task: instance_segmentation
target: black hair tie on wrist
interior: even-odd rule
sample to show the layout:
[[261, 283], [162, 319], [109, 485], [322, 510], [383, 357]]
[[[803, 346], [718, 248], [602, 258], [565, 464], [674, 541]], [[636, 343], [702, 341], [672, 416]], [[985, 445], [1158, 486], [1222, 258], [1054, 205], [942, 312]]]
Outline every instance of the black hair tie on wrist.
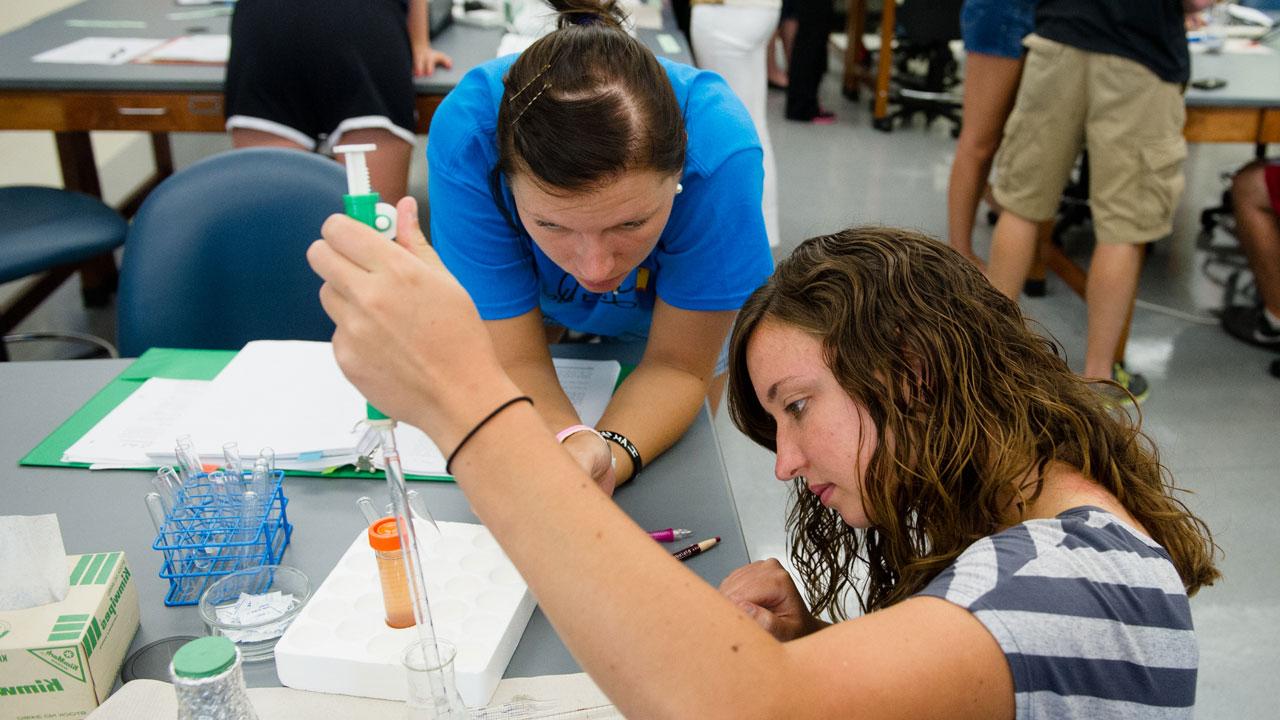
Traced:
[[453, 461], [469, 440], [479, 432], [483, 427], [504, 410], [519, 402], [527, 402], [533, 406], [533, 400], [528, 396], [517, 396], [506, 401], [493, 410], [469, 431], [450, 454], [446, 462], [446, 473], [452, 475], [451, 466]]
[[633, 464], [632, 480], [638, 475], [643, 467], [643, 462], [637, 449], [629, 439], [619, 433], [608, 430], [601, 430], [600, 435], [609, 441], [613, 442], [623, 449], [630, 458]]

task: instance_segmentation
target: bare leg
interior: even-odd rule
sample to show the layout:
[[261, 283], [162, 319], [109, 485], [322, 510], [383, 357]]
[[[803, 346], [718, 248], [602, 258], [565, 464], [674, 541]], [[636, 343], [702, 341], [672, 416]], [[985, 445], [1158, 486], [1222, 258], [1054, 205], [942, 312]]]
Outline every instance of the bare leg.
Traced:
[[[371, 128], [354, 130], [342, 133], [341, 144], [360, 144], [371, 143], [377, 146], [377, 151], [366, 155], [366, 162], [369, 170], [371, 185], [384, 201], [394, 203], [407, 194], [409, 166], [415, 145], [384, 129]], [[344, 159], [338, 156], [339, 162]]]
[[961, 134], [957, 146], [948, 188], [948, 241], [951, 247], [981, 266], [981, 262], [972, 251], [972, 232], [978, 204], [984, 192], [994, 156], [1000, 144], [1005, 123], [1014, 103], [1023, 64], [1022, 60], [970, 52], [966, 57]]
[[245, 128], [233, 128], [230, 133], [234, 148], [258, 147], [275, 147], [308, 151], [308, 149], [293, 141], [274, 134], [258, 130]]
[[1084, 376], [1090, 378], [1109, 378], [1121, 339], [1125, 336], [1129, 318], [1136, 296], [1144, 247], [1134, 244], [1098, 244], [1092, 255], [1086, 283], [1087, 333]]
[[793, 47], [799, 26], [798, 18], [792, 17], [782, 19], [779, 28], [779, 36], [782, 42], [784, 58], [789, 68], [791, 60]]
[[1272, 314], [1280, 316], [1280, 219], [1272, 208], [1265, 183], [1263, 164], [1254, 163], [1241, 170], [1233, 180], [1232, 195], [1234, 211], [1240, 231], [1239, 236], [1240, 243], [1247, 256], [1256, 284], [1265, 306]]
[[990, 259], [986, 271], [987, 278], [995, 288], [1016, 302], [1018, 298], [1037, 251], [1037, 223], [1006, 210], [1001, 213], [994, 232]]
[[767, 44], [766, 60], [767, 78], [770, 85], [785, 88], [787, 84], [787, 72], [778, 64], [777, 57], [778, 44], [782, 42], [781, 30], [779, 29], [774, 32]]

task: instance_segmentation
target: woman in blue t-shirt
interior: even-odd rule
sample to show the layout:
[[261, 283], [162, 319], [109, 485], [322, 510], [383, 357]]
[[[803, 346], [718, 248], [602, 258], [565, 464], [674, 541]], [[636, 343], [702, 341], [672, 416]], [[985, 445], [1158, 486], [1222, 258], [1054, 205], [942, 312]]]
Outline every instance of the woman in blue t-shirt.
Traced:
[[[472, 70], [444, 100], [432, 120], [428, 148], [432, 245], [478, 306], [505, 369], [528, 395], [569, 452], [609, 491], [679, 439], [707, 397], [714, 408], [722, 387], [724, 343], [735, 311], [773, 268], [761, 211], [762, 151], [748, 112], [719, 76], [658, 58], [624, 29], [615, 1], [553, 0], [560, 26], [519, 55], [493, 60]], [[646, 343], [643, 358], [617, 391], [598, 424], [603, 436], [584, 426], [558, 382], [547, 347], [567, 330]]]

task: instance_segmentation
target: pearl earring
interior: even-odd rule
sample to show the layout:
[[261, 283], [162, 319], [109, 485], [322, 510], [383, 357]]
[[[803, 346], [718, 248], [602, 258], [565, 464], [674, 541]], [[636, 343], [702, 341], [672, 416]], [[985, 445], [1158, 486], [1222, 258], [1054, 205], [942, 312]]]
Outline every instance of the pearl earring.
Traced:
[[683, 186], [681, 183], [677, 183], [675, 194], [679, 194], [683, 192]]

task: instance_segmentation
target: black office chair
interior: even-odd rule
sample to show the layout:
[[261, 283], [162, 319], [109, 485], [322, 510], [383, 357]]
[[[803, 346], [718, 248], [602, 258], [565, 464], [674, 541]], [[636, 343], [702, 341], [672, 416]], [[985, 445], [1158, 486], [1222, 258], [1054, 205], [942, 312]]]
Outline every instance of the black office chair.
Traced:
[[960, 12], [964, 0], [907, 0], [897, 10], [897, 44], [894, 50], [894, 73], [891, 79], [889, 115], [874, 121], [875, 128], [887, 132], [891, 131], [898, 120], [908, 123], [915, 114], [923, 114], [927, 125], [939, 117], [950, 122], [953, 137], [959, 137], [961, 120], [961, 98], [954, 91], [959, 84], [959, 64], [950, 46], [951, 42], [961, 37]]

